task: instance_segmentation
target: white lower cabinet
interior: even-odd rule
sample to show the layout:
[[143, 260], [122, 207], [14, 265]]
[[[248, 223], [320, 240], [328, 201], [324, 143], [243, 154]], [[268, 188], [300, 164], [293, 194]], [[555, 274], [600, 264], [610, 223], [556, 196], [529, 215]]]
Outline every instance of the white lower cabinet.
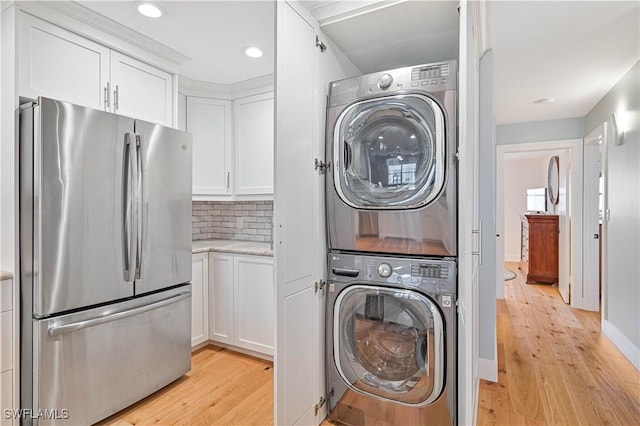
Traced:
[[209, 260], [212, 267], [212, 273], [210, 274], [209, 291], [209, 338], [215, 341], [233, 345], [234, 343], [234, 255], [221, 253], [209, 253]]
[[13, 302], [13, 280], [9, 279], [0, 281], [0, 426], [12, 425], [17, 423], [10, 414], [10, 410], [15, 408], [13, 398], [14, 394], [13, 383], [14, 362], [13, 355], [14, 351]]
[[9, 426], [14, 424], [12, 416], [7, 416], [5, 410], [11, 410], [13, 407], [13, 395], [12, 370], [8, 370], [0, 373], [0, 405], [2, 409], [1, 416], [0, 425], [5, 426]]
[[209, 260], [208, 253], [193, 253], [192, 260], [192, 327], [191, 331], [192, 341], [192, 347], [207, 341], [208, 339], [208, 298], [209, 276]]
[[234, 346], [267, 355], [273, 355], [274, 329], [274, 300], [273, 257], [232, 254], [211, 253], [210, 260], [213, 270], [209, 284], [209, 318], [210, 340]]

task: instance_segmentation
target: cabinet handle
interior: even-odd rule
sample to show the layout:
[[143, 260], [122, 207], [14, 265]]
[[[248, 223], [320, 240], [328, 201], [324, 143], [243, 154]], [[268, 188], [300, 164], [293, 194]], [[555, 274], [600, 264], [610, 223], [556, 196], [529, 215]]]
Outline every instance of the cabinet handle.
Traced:
[[104, 109], [108, 111], [110, 107], [110, 83], [108, 82], [107, 81], [106, 86], [104, 89]]
[[230, 172], [227, 172], [227, 175], [226, 186], [228, 192], [230, 188]]
[[115, 86], [114, 95], [114, 111], [118, 110], [119, 108], [119, 86], [117, 85]]

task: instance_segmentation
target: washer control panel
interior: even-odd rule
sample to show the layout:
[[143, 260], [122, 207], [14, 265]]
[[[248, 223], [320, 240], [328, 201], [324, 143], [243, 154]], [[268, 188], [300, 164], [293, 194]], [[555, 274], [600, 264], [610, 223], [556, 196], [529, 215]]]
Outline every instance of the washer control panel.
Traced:
[[455, 259], [451, 258], [438, 259], [428, 258], [417, 259], [337, 253], [330, 253], [328, 261], [329, 269], [329, 280], [335, 282], [376, 283], [407, 287], [417, 287], [426, 292], [433, 293], [456, 294], [457, 272]]

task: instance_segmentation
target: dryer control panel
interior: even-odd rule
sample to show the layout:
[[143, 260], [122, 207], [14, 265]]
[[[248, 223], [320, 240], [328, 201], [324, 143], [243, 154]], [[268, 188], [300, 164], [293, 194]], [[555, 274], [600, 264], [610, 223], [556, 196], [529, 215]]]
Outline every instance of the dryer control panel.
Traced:
[[454, 259], [412, 258], [405, 258], [338, 253], [330, 253], [328, 261], [329, 269], [329, 281], [347, 283], [374, 283], [405, 287], [416, 287], [428, 293], [456, 294], [457, 273], [456, 264]]

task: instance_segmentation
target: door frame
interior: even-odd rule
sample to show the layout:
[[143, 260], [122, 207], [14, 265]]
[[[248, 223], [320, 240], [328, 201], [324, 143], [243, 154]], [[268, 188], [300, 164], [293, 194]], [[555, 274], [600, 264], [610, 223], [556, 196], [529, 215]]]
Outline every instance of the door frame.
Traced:
[[[583, 174], [583, 139], [570, 139], [566, 140], [545, 141], [502, 145], [496, 147], [496, 212], [502, 212], [504, 208], [504, 195], [502, 189], [504, 185], [504, 168], [505, 154], [535, 151], [548, 151], [564, 149], [568, 149], [571, 163], [570, 169], [570, 185], [569, 218], [573, 232], [570, 233], [568, 246], [570, 253], [569, 259], [570, 269], [570, 305], [575, 308], [582, 308], [584, 301], [580, 296], [584, 291], [573, 291], [577, 283], [582, 290], [583, 235], [582, 231], [583, 225], [582, 206]], [[504, 299], [504, 282], [501, 274], [496, 274], [496, 298]], [[496, 220], [502, 223], [496, 223], [498, 233], [504, 232], [504, 213], [497, 213]], [[501, 260], [504, 265], [504, 251], [501, 252], [502, 259], [497, 259], [497, 264]], [[496, 256], [501, 255], [497, 249]]]

